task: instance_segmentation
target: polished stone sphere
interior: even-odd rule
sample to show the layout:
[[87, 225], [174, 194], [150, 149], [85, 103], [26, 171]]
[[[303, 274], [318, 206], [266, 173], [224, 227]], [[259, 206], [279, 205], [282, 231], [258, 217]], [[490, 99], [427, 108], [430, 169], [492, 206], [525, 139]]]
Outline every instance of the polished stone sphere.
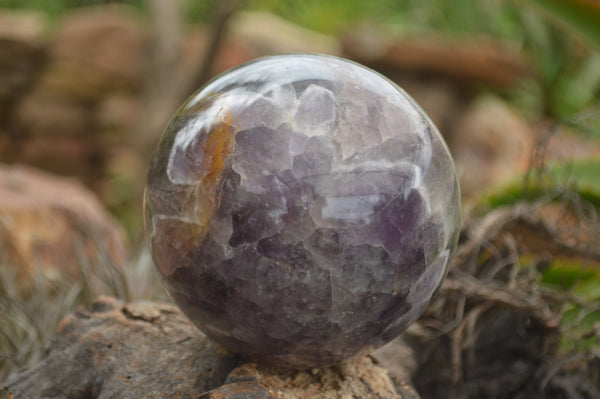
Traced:
[[336, 363], [352, 356], [366, 354], [397, 336], [422, 313], [445, 275], [456, 243], [460, 221], [460, 196], [455, 169], [448, 148], [431, 120], [403, 90], [381, 75], [361, 65], [336, 57], [302, 54], [265, 57], [236, 68], [211, 81], [187, 101], [169, 123], [151, 163], [145, 197], [146, 228], [154, 261], [170, 296], [183, 312], [214, 341], [247, 359], [295, 368], [307, 368]]

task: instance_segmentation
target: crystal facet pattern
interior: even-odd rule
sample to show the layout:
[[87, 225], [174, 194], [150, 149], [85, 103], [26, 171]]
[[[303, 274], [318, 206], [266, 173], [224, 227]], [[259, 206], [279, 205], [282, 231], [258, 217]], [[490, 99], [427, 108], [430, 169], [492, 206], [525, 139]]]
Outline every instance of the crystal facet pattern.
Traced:
[[316, 55], [287, 55], [262, 58], [221, 75], [192, 96], [171, 120], [151, 161], [145, 198], [146, 228], [154, 260], [169, 295], [182, 311], [214, 341], [247, 359], [300, 369], [332, 364], [352, 356], [368, 353], [402, 333], [423, 311], [445, 276], [456, 243], [460, 221], [460, 194], [452, 158], [438, 130], [422, 110], [401, 88], [372, 70], [339, 58]]

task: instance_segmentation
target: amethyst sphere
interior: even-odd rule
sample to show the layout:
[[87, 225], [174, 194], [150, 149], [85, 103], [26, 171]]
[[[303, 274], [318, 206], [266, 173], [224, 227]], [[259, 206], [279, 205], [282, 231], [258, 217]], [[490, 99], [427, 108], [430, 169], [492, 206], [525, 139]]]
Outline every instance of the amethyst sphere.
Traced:
[[460, 196], [456, 173], [447, 146], [429, 118], [401, 88], [372, 70], [344, 59], [318, 55], [285, 55], [260, 59], [231, 70], [210, 82], [187, 101], [170, 122], [150, 165], [145, 201], [146, 225], [154, 260], [169, 294], [178, 307], [208, 336], [231, 351], [251, 360], [296, 368], [323, 366], [374, 350], [403, 332], [423, 311], [443, 279], [456, 244], [460, 219]]

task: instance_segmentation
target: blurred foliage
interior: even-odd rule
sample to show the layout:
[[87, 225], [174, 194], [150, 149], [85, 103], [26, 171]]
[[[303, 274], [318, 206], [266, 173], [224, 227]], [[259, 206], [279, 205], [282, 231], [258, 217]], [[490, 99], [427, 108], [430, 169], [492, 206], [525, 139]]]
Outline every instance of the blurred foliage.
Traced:
[[[551, 170], [551, 172], [558, 181], [564, 181], [570, 186], [576, 186], [577, 190], [595, 193], [600, 198], [600, 160], [594, 159], [590, 159], [588, 160], [578, 160], [567, 163], [561, 163], [554, 166]], [[600, 206], [600, 202], [598, 202], [596, 206]]]
[[564, 258], [557, 258], [554, 262], [548, 269], [544, 271], [541, 283], [563, 290], [569, 291], [577, 288], [579, 284], [587, 282], [594, 279], [600, 279], [600, 271], [584, 266], [581, 261]]
[[[361, 0], [246, 0], [246, 8], [270, 11], [305, 27], [329, 34], [338, 35], [360, 23], [371, 23], [396, 33], [406, 35], [437, 34], [458, 36], [469, 39], [483, 34], [508, 40], [523, 50], [538, 71], [538, 78], [525, 82], [505, 95], [533, 120], [545, 115], [564, 121], [582, 111], [598, 106], [600, 94], [600, 54], [596, 46], [600, 46], [600, 6], [589, 0], [568, 1], [564, 0], [458, 0], [450, 2], [443, 0], [420, 1], [412, 0], [381, 0], [368, 2]], [[144, 9], [146, 0], [0, 0], [0, 7], [13, 8], [34, 8], [42, 10], [53, 16], [59, 15], [64, 9], [95, 4], [124, 3]], [[189, 23], [208, 23], [221, 2], [215, 0], [184, 0], [185, 20]], [[600, 117], [587, 128], [600, 137]]]
[[600, 3], [593, 0], [530, 0], [546, 11], [563, 22], [572, 29], [576, 30], [597, 46], [600, 47]]
[[51, 17], [56, 17], [58, 16], [67, 9], [95, 5], [118, 4], [118, 3], [131, 5], [140, 7], [144, 4], [144, 0], [0, 0], [0, 8], [17, 9], [33, 9], [40, 10], [46, 13]]
[[201, 0], [195, 1], [187, 0], [189, 1], [184, 1], [183, 8], [184, 17], [186, 22], [190, 24], [194, 24], [199, 22], [204, 23], [209, 22], [219, 4], [219, 0]]
[[[557, 0], [553, 1], [463, 0], [450, 2], [442, 0], [421, 1], [409, 0], [382, 0], [374, 2], [355, 0], [309, 0], [301, 2], [293, 0], [250, 0], [249, 5], [254, 8], [270, 11], [306, 27], [329, 34], [340, 34], [357, 23], [366, 22], [384, 26], [391, 31], [405, 35], [438, 34], [455, 36], [468, 40], [483, 34], [507, 40], [523, 50], [539, 73], [537, 79], [526, 81], [506, 94], [529, 119], [538, 119], [542, 114], [565, 122], [580, 112], [598, 105], [600, 93], [600, 54], [594, 45], [600, 45], [600, 6], [594, 5], [587, 7], [589, 1], [579, 0], [573, 2]], [[591, 132], [600, 137], [600, 117], [585, 127], [586, 132]], [[556, 18], [548, 18], [546, 9], [550, 10]], [[574, 29], [564, 29], [565, 25]]]
[[306, 27], [329, 34], [339, 34], [345, 29], [361, 21], [383, 24], [397, 31], [416, 33], [426, 31], [476, 33], [483, 32], [513, 38], [518, 26], [514, 13], [515, 9], [507, 1], [483, 1], [465, 0], [450, 2], [439, 0], [433, 0], [425, 2], [410, 0], [399, 1], [391, 0], [383, 0], [368, 2], [357, 0], [331, 0], [327, 1], [311, 0], [300, 2], [292, 0], [251, 0], [249, 3], [251, 7], [273, 12]]
[[558, 162], [542, 170], [531, 172], [526, 178], [520, 177], [509, 183], [492, 189], [492, 191], [478, 201], [478, 209], [482, 210], [515, 204], [522, 201], [535, 202], [542, 200], [549, 201], [563, 201], [562, 194], [566, 192], [574, 194], [582, 200], [600, 210], [600, 159], [583, 159], [566, 162]]
[[597, 267], [591, 266], [580, 260], [563, 258], [556, 258], [548, 270], [544, 271], [541, 283], [547, 287], [563, 294], [569, 299], [565, 303], [561, 320], [561, 347], [567, 351], [600, 351], [600, 339], [594, 330], [600, 326], [600, 271]]
[[[582, 159], [565, 162], [558, 162], [530, 172], [525, 179], [521, 178], [505, 186], [494, 188], [491, 194], [479, 202], [479, 207], [475, 212], [485, 212], [490, 209], [509, 206], [525, 202], [538, 203], [560, 203], [573, 211], [591, 226], [598, 223], [600, 212], [600, 159]], [[541, 274], [540, 286], [552, 295], [562, 298], [559, 302], [563, 304], [563, 308], [558, 311], [562, 314], [560, 325], [561, 335], [561, 347], [565, 352], [594, 353], [600, 356], [600, 293], [600, 263], [583, 257], [558, 255], [552, 257], [550, 264]], [[522, 260], [522, 264], [532, 263], [533, 259], [529, 259], [526, 255]], [[592, 229], [588, 234], [596, 234], [597, 230]]]

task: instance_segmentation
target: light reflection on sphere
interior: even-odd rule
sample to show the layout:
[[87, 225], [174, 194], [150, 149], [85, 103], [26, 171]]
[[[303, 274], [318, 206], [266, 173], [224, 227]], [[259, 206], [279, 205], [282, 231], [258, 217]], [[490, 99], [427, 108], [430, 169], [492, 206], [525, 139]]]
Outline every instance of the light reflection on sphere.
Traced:
[[214, 341], [250, 360], [297, 368], [307, 368], [335, 363], [352, 356], [367, 353], [398, 336], [422, 313], [444, 277], [456, 243], [460, 221], [460, 194], [452, 158], [435, 125], [407, 94], [390, 81], [367, 68], [339, 58], [316, 55], [286, 55], [260, 59], [224, 73], [192, 96], [172, 119], [151, 162], [145, 199], [146, 225], [154, 260], [169, 295], [185, 314]]

